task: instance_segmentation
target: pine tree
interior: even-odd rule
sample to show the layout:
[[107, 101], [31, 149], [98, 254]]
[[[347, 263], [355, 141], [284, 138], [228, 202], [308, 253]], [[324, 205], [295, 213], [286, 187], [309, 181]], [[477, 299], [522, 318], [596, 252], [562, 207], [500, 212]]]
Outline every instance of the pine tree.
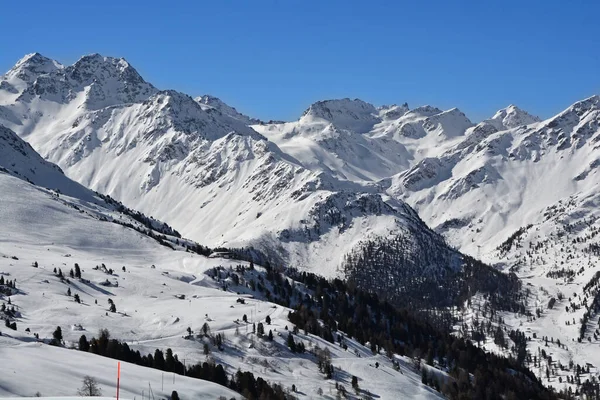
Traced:
[[165, 368], [165, 361], [163, 353], [160, 349], [156, 349], [154, 355], [154, 368], [161, 369], [159, 370], [164, 370]]
[[109, 306], [109, 311], [115, 313], [116, 311], [116, 306], [112, 299], [109, 298], [108, 300]]
[[260, 337], [264, 335], [264, 326], [260, 321], [257, 326], [257, 335]]
[[81, 270], [78, 264], [79, 263], [75, 263], [74, 265], [75, 271], [75, 277], [79, 279], [81, 278]]
[[82, 335], [79, 340], [79, 350], [87, 352], [88, 351], [90, 346], [86, 336], [84, 335]]
[[288, 333], [287, 344], [289, 348], [292, 353], [296, 353], [296, 344], [292, 335], [292, 333]]
[[53, 338], [51, 342], [52, 345], [59, 346], [63, 340], [62, 331], [59, 325], [53, 333]]
[[174, 372], [175, 368], [176, 361], [173, 355], [172, 349], [168, 348], [166, 351], [165, 358], [165, 367], [167, 371]]

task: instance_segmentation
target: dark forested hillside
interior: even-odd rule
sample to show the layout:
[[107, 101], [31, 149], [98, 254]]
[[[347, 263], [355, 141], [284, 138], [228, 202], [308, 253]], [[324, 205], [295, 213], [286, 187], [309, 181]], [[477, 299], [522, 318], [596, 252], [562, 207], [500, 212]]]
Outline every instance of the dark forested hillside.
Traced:
[[449, 249], [440, 237], [430, 232], [416, 232], [412, 233], [418, 240], [405, 236], [397, 236], [387, 239], [381, 238], [364, 242], [355, 251], [345, 257], [343, 267], [349, 283], [367, 292], [377, 293], [398, 306], [409, 308], [446, 307], [459, 305], [476, 293], [485, 294], [496, 309], [516, 311], [524, 309], [520, 282], [514, 274], [504, 274], [472, 258]]

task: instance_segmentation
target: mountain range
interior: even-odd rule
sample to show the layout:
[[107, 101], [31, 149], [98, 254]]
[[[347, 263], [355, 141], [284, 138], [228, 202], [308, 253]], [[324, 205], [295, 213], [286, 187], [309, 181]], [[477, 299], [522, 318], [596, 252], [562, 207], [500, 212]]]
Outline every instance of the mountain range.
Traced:
[[[160, 90], [144, 80], [126, 60], [92, 54], [67, 67], [37, 53], [26, 56], [0, 79], [0, 147], [19, 149], [11, 172], [50, 189], [97, 202], [103, 200], [86, 187], [167, 223], [183, 236], [213, 248], [251, 248], [265, 255], [272, 264], [312, 271], [328, 277], [343, 277], [403, 302], [419, 293], [428, 298], [437, 287], [444, 294], [426, 305], [466, 306], [471, 319], [483, 316], [471, 306], [472, 296], [495, 297], [510, 327], [542, 335], [544, 323], [560, 321], [562, 328], [550, 335], [564, 343], [587, 338], [592, 346], [591, 321], [599, 319], [596, 310], [595, 261], [598, 254], [598, 168], [600, 164], [600, 96], [590, 97], [567, 107], [564, 111], [543, 121], [512, 104], [477, 124], [456, 108], [444, 110], [428, 105], [410, 108], [408, 104], [376, 106], [358, 99], [323, 100], [310, 105], [295, 122], [263, 121], [245, 115], [211, 95], [194, 97], [171, 90]], [[586, 342], [567, 351], [559, 347], [562, 359], [581, 357], [596, 366], [600, 361], [586, 354]], [[499, 353], [509, 351], [494, 343], [486, 346]], [[476, 262], [475, 257], [494, 267]]]

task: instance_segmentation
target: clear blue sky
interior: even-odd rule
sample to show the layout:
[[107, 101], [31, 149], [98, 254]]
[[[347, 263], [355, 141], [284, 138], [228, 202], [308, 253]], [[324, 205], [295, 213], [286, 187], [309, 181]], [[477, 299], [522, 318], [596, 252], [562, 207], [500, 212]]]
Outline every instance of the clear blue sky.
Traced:
[[3, 1], [0, 17], [3, 39], [0, 48], [0, 71], [6, 71], [24, 54], [36, 51], [69, 65], [82, 55], [96, 52], [106, 55], [124, 57], [149, 81], [161, 89], [175, 89], [194, 96], [207, 93], [217, 96], [243, 112], [264, 119], [296, 119], [310, 103], [322, 98], [357, 97], [378, 105], [407, 102], [412, 107], [428, 103], [443, 108], [458, 107], [474, 120], [479, 120], [512, 103], [543, 117], [557, 113], [579, 99], [600, 93], [600, 1], [542, 1], [376, 1], [214, 0], [210, 2], [192, 1], [46, 1]]

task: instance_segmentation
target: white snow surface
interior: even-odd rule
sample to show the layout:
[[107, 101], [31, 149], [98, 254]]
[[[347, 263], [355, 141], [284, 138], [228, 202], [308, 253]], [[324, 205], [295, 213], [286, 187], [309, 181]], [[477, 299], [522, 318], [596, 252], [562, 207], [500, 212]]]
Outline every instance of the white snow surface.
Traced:
[[[0, 171], [0, 220], [4, 221], [0, 235], [0, 272], [5, 279], [16, 280], [18, 292], [9, 297], [17, 312], [17, 331], [3, 328], [0, 338], [0, 397], [33, 396], [38, 392], [45, 396], [75, 396], [84, 375], [90, 375], [97, 380], [105, 396], [112, 396], [116, 386], [116, 361], [71, 349], [83, 333], [90, 339], [104, 327], [116, 338], [145, 354], [170, 347], [188, 365], [206, 360], [202, 348], [202, 341], [185, 339], [187, 326], [197, 332], [206, 321], [214, 334], [220, 333], [225, 336], [224, 351], [213, 349], [211, 358], [224, 365], [229, 376], [241, 369], [288, 388], [296, 384], [298, 398], [320, 398], [317, 392], [321, 388], [324, 398], [331, 398], [333, 381], [326, 381], [318, 371], [314, 356], [292, 354], [286, 347], [285, 326], [294, 327], [286, 320], [289, 309], [246, 295], [246, 305], [235, 301], [241, 296], [233, 291], [225, 291], [204, 272], [216, 266], [228, 267], [246, 263], [174, 251], [131, 229], [100, 219], [100, 215], [109, 215], [113, 212], [82, 200], [35, 186], [18, 177]], [[396, 372], [385, 355], [372, 355], [369, 349], [348, 339], [349, 351], [313, 336], [299, 333], [296, 338], [305, 342], [309, 349], [318, 345], [331, 351], [334, 365], [344, 372], [339, 379], [350, 391], [350, 377], [356, 375], [362, 390], [382, 399], [409, 398], [438, 398], [438, 394], [420, 383], [420, 376], [406, 363], [402, 364], [402, 372]], [[146, 395], [150, 386], [156, 398], [165, 398], [175, 389], [182, 398], [242, 398], [239, 394], [214, 384], [124, 363], [122, 364], [121, 397], [131, 399]], [[241, 321], [243, 313], [250, 316], [250, 323], [264, 321], [270, 315], [272, 322], [266, 327], [275, 331], [275, 340], [271, 342], [256, 338]], [[49, 339], [58, 325], [62, 328], [66, 348], [53, 347], [36, 340], [33, 333], [39, 333], [40, 340]], [[52, 270], [59, 267], [67, 277], [75, 262], [81, 266], [83, 280], [61, 281]], [[108, 312], [108, 298], [117, 305], [117, 313]], [[67, 289], [81, 297], [81, 305], [67, 295]], [[93, 268], [102, 264], [115, 271], [111, 274]], [[2, 297], [0, 302], [7, 303], [9, 299]]]

